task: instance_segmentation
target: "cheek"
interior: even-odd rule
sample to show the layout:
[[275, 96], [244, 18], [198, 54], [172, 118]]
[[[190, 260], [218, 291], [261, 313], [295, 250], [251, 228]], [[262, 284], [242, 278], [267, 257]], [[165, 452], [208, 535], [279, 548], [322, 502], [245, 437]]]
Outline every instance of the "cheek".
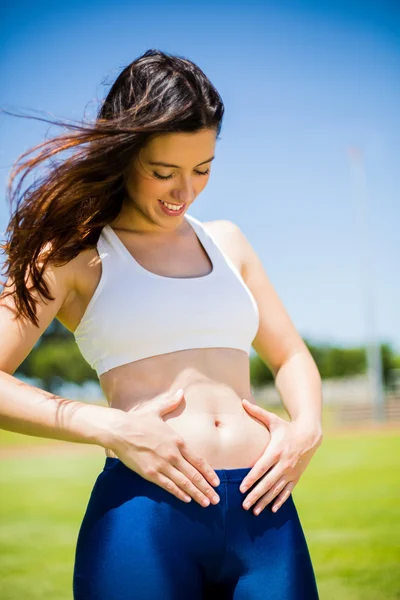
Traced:
[[197, 185], [195, 186], [196, 192], [197, 194], [201, 192], [206, 186], [208, 182], [209, 178], [209, 176], [202, 177], [200, 182], [197, 182]]
[[135, 179], [135, 181], [130, 183], [130, 191], [137, 196], [144, 198], [162, 197], [165, 193], [168, 188], [164, 182], [155, 179], [150, 177], [144, 177], [140, 176]]
[[141, 165], [134, 163], [128, 175], [125, 180], [125, 186], [132, 197], [146, 199], [156, 197], [162, 197], [162, 194], [165, 193], [166, 187], [166, 183], [153, 177], [143, 169]]
[[170, 182], [164, 182], [153, 179], [148, 180], [143, 180], [142, 188], [144, 194], [148, 197], [162, 198], [166, 193], [171, 185]]

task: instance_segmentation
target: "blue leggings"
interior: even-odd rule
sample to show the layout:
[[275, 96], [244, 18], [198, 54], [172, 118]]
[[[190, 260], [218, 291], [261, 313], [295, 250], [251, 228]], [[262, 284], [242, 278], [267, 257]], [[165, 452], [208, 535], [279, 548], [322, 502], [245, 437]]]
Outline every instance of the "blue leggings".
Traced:
[[304, 533], [291, 495], [275, 514], [270, 504], [257, 516], [241, 507], [244, 498], [249, 492], [242, 494], [239, 490], [240, 483], [251, 468], [215, 469], [221, 484], [215, 488], [220, 498], [220, 503], [203, 508], [194, 499], [189, 503], [185, 503], [157, 485], [147, 480], [115, 458], [107, 457], [102, 471], [95, 482], [78, 535], [73, 578], [74, 600], [266, 600], [318, 600], [318, 593], [313, 569]]

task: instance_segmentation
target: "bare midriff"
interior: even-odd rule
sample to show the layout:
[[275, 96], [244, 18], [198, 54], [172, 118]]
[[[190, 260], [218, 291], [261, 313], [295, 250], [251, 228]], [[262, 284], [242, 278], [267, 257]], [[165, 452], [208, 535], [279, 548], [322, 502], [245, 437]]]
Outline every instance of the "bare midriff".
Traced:
[[[263, 423], [249, 414], [243, 406], [242, 398], [255, 402], [251, 392], [248, 354], [242, 350], [227, 348], [206, 348], [185, 350], [146, 358], [111, 369], [100, 376], [100, 384], [110, 406], [129, 412], [162, 398], [168, 398], [182, 387], [185, 397], [176, 408], [160, 417], [181, 436], [197, 455], [201, 456], [215, 469], [252, 467], [268, 445], [270, 438], [269, 430]], [[106, 449], [107, 456], [116, 457], [112, 450]]]

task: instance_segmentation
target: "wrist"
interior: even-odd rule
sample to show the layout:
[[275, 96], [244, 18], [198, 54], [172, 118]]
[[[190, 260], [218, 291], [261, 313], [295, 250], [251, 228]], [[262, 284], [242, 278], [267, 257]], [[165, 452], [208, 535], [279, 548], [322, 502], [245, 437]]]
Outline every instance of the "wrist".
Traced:
[[316, 438], [322, 439], [323, 435], [322, 424], [321, 419], [316, 419], [318, 418], [313, 419], [301, 417], [299, 417], [291, 421], [293, 422], [298, 430], [311, 436]]
[[104, 411], [97, 423], [95, 439], [95, 443], [106, 449], [114, 450], [117, 444], [121, 439], [121, 432], [126, 421], [127, 414], [124, 410], [108, 407], [102, 407]]

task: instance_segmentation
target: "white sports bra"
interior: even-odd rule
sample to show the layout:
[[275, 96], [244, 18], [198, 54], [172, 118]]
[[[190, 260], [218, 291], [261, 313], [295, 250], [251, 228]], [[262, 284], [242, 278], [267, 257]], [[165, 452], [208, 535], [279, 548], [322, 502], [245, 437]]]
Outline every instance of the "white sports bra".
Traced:
[[100, 280], [79, 324], [73, 334], [83, 357], [99, 375], [118, 366], [145, 358], [187, 349], [221, 347], [240, 349], [250, 354], [250, 346], [259, 328], [259, 311], [255, 300], [238, 270], [206, 230], [200, 221], [186, 213], [184, 217], [192, 227], [213, 265], [212, 271], [204, 276], [180, 278], [158, 275], [145, 269], [132, 256], [110, 225], [106, 225], [101, 231], [97, 244], [97, 250], [101, 260], [102, 270]]

